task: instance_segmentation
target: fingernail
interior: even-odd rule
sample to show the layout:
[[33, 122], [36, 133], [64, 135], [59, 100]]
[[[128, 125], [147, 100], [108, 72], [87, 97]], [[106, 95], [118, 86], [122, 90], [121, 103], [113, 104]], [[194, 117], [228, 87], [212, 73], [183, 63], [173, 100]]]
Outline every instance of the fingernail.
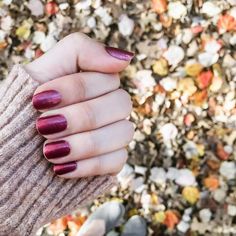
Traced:
[[70, 152], [70, 147], [69, 143], [63, 140], [59, 141], [57, 141], [49, 143], [47, 143], [44, 147], [43, 151], [46, 158], [48, 159], [52, 159], [59, 158], [67, 156]]
[[54, 90], [49, 90], [37, 94], [33, 96], [32, 103], [33, 101], [33, 106], [36, 107], [34, 108], [39, 110], [42, 109], [47, 109], [53, 107], [57, 105], [61, 102], [61, 94], [58, 92]]
[[57, 133], [63, 131], [67, 128], [67, 122], [66, 118], [62, 115], [52, 115], [54, 116], [50, 116], [42, 117], [38, 118], [36, 122], [36, 127], [39, 133], [43, 135], [47, 135]]
[[53, 166], [53, 170], [57, 175], [61, 175], [66, 174], [75, 170], [76, 170], [77, 167], [77, 163], [75, 162], [70, 162], [68, 163], [62, 164], [58, 164]]
[[108, 54], [115, 58], [120, 60], [129, 61], [134, 57], [134, 53], [130, 52], [120, 49], [112, 47], [106, 46], [105, 48]]

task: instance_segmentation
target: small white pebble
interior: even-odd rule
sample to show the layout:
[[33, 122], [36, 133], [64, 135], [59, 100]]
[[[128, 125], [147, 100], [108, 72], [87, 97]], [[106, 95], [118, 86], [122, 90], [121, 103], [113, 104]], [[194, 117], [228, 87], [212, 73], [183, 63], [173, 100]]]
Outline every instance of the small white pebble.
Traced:
[[204, 53], [200, 53], [198, 56], [198, 59], [201, 65], [205, 66], [203, 67], [208, 67], [214, 64], [218, 61], [219, 57], [219, 55], [220, 54], [216, 53], [202, 52]]
[[167, 78], [163, 78], [160, 82], [160, 84], [166, 91], [170, 92], [168, 91], [174, 91], [172, 90], [176, 89], [177, 85], [177, 80], [173, 78], [169, 77], [165, 77]]
[[134, 25], [134, 21], [126, 15], [124, 13], [122, 16], [121, 14], [118, 25], [119, 31], [123, 36], [129, 36], [133, 33]]
[[184, 58], [184, 51], [181, 47], [172, 45], [172, 46], [169, 47], [167, 51], [164, 52], [163, 57], [167, 60], [169, 65], [177, 66]]
[[193, 174], [193, 172], [188, 169], [181, 169], [180, 171], [179, 169], [179, 174], [176, 180], [175, 181], [178, 185], [183, 186], [190, 186], [195, 185], [196, 182], [195, 177]]
[[93, 17], [89, 17], [87, 21], [87, 26], [92, 29], [93, 28], [97, 27], [96, 26], [96, 19]]
[[39, 0], [30, 0], [28, 4], [28, 8], [30, 9], [32, 15], [37, 16], [43, 15], [44, 13], [44, 7], [41, 1]]
[[160, 132], [162, 136], [165, 141], [169, 141], [175, 139], [178, 133], [178, 131], [175, 125], [171, 123], [168, 123], [164, 125], [160, 128]]
[[151, 169], [151, 173], [150, 180], [154, 182], [154, 183], [161, 184], [165, 183], [166, 181], [166, 173], [164, 169], [162, 168], [154, 167]]
[[186, 6], [181, 3], [180, 1], [175, 1], [177, 2], [170, 2], [168, 6], [168, 13], [171, 17], [175, 19], [179, 19], [183, 17], [187, 14], [187, 10]]
[[205, 208], [207, 209], [203, 209], [199, 211], [199, 216], [202, 222], [204, 223], [208, 223], [210, 221], [212, 214], [212, 213], [209, 209]]
[[226, 195], [226, 194], [225, 190], [224, 190], [220, 188], [220, 189], [215, 190], [213, 196], [214, 200], [215, 200], [220, 203], [221, 202], [225, 199]]
[[190, 224], [184, 221], [180, 221], [177, 226], [177, 228], [180, 232], [185, 233], [187, 232], [190, 226]]
[[231, 179], [235, 179], [236, 177], [236, 166], [234, 162], [226, 161], [225, 161], [221, 163], [220, 170], [219, 170], [221, 175], [225, 177], [225, 178], [229, 180]]
[[206, 16], [212, 17], [218, 15], [221, 11], [221, 10], [216, 4], [216, 3], [209, 1], [207, 2], [206, 2], [203, 4], [201, 12], [204, 14], [208, 15]]
[[232, 216], [236, 216], [236, 206], [234, 205], [228, 205], [227, 209], [228, 215]]

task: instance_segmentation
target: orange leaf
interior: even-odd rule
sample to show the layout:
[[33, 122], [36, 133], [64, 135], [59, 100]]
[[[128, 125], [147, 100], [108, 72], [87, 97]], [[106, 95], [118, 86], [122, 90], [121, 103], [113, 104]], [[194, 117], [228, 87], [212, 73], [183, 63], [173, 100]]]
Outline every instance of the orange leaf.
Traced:
[[217, 23], [217, 25], [219, 33], [224, 33], [224, 32], [236, 30], [236, 21], [234, 17], [228, 14], [224, 14], [226, 15], [221, 15]]
[[211, 176], [207, 177], [204, 181], [204, 183], [205, 187], [211, 190], [215, 190], [216, 189], [219, 187], [219, 181], [217, 177], [213, 176]]
[[50, 232], [51, 230], [53, 234], [56, 235], [57, 235], [64, 232], [65, 229], [66, 231], [67, 226], [67, 222], [68, 222], [66, 217], [62, 217], [62, 218], [52, 221], [50, 225], [49, 226]]
[[56, 2], [48, 2], [45, 7], [46, 14], [49, 16], [55, 15], [59, 10], [59, 8]]
[[169, 210], [165, 212], [165, 219], [163, 223], [170, 229], [174, 229], [175, 225], [179, 222], [179, 220], [177, 216], [173, 211]]
[[230, 154], [225, 151], [223, 145], [219, 143], [218, 142], [216, 149], [216, 153], [218, 157], [222, 160], [228, 160], [228, 159], [230, 155]]
[[165, 0], [152, 0], [152, 8], [159, 14], [160, 14], [164, 13], [167, 9], [167, 1]]
[[206, 101], [208, 94], [206, 90], [201, 90], [203, 91], [199, 91], [192, 95], [194, 96], [191, 96], [191, 100], [195, 103], [193, 104], [200, 106]]
[[204, 71], [200, 73], [200, 74], [197, 78], [197, 84], [200, 89], [204, 89], [206, 88], [211, 84], [213, 76], [213, 74], [210, 70], [208, 71]]
[[189, 113], [185, 115], [184, 118], [184, 124], [189, 127], [190, 127], [195, 120], [195, 118], [193, 114]]

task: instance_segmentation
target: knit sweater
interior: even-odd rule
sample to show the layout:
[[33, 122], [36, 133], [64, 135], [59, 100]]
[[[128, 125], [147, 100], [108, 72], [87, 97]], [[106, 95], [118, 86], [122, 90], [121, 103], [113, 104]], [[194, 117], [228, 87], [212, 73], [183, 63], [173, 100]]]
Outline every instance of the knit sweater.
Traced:
[[35, 121], [39, 114], [32, 106], [31, 102], [32, 96], [36, 88], [39, 84], [30, 77], [20, 64], [13, 67], [9, 76], [0, 86], [0, 236], [23, 236], [34, 235], [39, 227], [52, 220], [58, 218], [87, 203], [110, 188], [115, 183], [115, 178], [110, 176], [105, 176], [85, 178], [74, 180], [68, 180], [60, 178], [53, 173], [50, 163], [43, 157], [42, 148], [44, 140], [37, 132], [35, 126]]

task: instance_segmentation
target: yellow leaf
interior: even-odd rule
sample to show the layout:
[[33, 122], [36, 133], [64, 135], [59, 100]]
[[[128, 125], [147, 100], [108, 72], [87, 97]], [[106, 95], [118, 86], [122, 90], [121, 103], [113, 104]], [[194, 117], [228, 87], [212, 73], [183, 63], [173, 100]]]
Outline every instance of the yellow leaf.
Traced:
[[198, 200], [200, 195], [199, 191], [196, 187], [188, 186], [184, 188], [182, 192], [182, 196], [183, 196], [185, 200], [192, 204], [195, 204]]
[[199, 75], [203, 68], [201, 65], [202, 64], [196, 63], [194, 64], [190, 64], [185, 67], [185, 70], [187, 74], [188, 75], [192, 77], [195, 77]]
[[163, 58], [162, 58], [158, 60], [154, 63], [153, 68], [154, 73], [159, 74], [157, 75], [163, 76], [167, 75], [169, 71], [168, 70], [168, 65], [167, 61]]
[[166, 218], [165, 212], [161, 211], [159, 212], [158, 212], [154, 214], [154, 218], [153, 219], [155, 223], [163, 223], [165, 220], [165, 216]]
[[16, 34], [18, 37], [18, 38], [26, 40], [29, 38], [31, 31], [30, 33], [31, 24], [27, 21], [25, 20], [20, 27], [16, 30]]

